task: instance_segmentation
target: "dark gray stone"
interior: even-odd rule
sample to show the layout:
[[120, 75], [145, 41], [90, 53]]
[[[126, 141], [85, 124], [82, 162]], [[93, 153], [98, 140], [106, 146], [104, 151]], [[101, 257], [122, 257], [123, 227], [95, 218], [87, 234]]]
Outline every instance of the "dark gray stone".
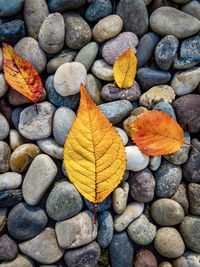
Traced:
[[24, 2], [24, 0], [14, 0], [10, 1], [4, 0], [0, 0], [0, 17], [3, 17], [10, 16], [14, 15], [20, 11]]
[[18, 250], [17, 244], [7, 235], [5, 233], [4, 235], [0, 237], [0, 261], [12, 261], [17, 256]]
[[48, 220], [46, 215], [44, 211], [39, 207], [34, 206], [30, 206], [23, 202], [15, 206], [10, 212], [8, 216], [8, 230], [11, 236], [19, 240], [27, 240], [32, 238], [41, 233], [47, 223]]
[[92, 1], [86, 10], [85, 15], [86, 20], [91, 22], [95, 22], [111, 14], [112, 12], [112, 2], [109, 0], [95, 0], [93, 1]]
[[[96, 212], [102, 212], [111, 208], [112, 204], [112, 201], [110, 196], [108, 197], [102, 202], [98, 205], [97, 206], [96, 210], [98, 211]], [[84, 199], [86, 205], [89, 210], [93, 212], [94, 210], [94, 204], [86, 199]]]
[[87, 0], [48, 0], [48, 6], [51, 12], [62, 12], [75, 9], [80, 7], [84, 5], [86, 1]]
[[200, 215], [200, 185], [195, 183], [190, 183], [188, 186], [188, 190], [187, 190], [190, 206], [190, 212], [195, 215]]
[[15, 109], [14, 109], [12, 113], [12, 122], [15, 128], [18, 129], [18, 127], [21, 111], [22, 113], [23, 108], [19, 107]]
[[25, 28], [24, 23], [23, 21], [18, 19], [10, 21], [0, 19], [0, 42], [7, 42], [14, 43], [21, 39], [21, 38], [25, 37]]
[[113, 235], [114, 228], [113, 224], [113, 220], [111, 215], [110, 212], [106, 211], [99, 213], [98, 215], [98, 232], [97, 241], [100, 246], [100, 247], [104, 248], [108, 247], [108, 246], [112, 239]]
[[14, 190], [8, 190], [0, 192], [0, 208], [5, 207], [10, 207], [15, 205], [22, 201], [22, 191], [21, 189], [18, 189]]

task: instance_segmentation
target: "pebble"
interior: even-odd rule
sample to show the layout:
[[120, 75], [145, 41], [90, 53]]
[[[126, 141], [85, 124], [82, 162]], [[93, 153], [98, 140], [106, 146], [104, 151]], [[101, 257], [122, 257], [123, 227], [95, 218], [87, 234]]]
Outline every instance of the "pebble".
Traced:
[[13, 172], [6, 172], [2, 174], [0, 174], [0, 191], [15, 189], [19, 188], [19, 187], [21, 184], [22, 180], [22, 176], [20, 174]]
[[76, 117], [76, 114], [72, 110], [67, 107], [61, 107], [57, 109], [54, 115], [53, 122], [53, 135], [57, 143], [62, 146], [64, 145], [66, 138], [73, 123]]
[[0, 113], [0, 141], [2, 141], [8, 137], [10, 128], [8, 122], [4, 116]]
[[26, 202], [30, 205], [36, 205], [41, 199], [45, 192], [51, 184], [57, 173], [57, 168], [55, 164], [49, 156], [44, 154], [39, 154], [41, 155], [36, 156], [32, 162], [24, 178], [23, 184], [22, 186], [23, 196]]
[[139, 218], [133, 221], [128, 227], [127, 231], [129, 236], [133, 241], [135, 243], [139, 245], [146, 245], [150, 244], [154, 240], [156, 233], [156, 227], [154, 224], [150, 223], [146, 216], [142, 214]]
[[93, 37], [96, 41], [100, 43], [110, 39], [118, 35], [121, 31], [123, 26], [123, 22], [121, 18], [117, 15], [110, 15], [100, 20], [94, 27], [92, 31]]
[[199, 200], [200, 194], [200, 185], [195, 183], [191, 183], [188, 185], [187, 192], [189, 200], [190, 208], [190, 212], [195, 215], [200, 215], [200, 198]]
[[178, 122], [181, 126], [183, 129], [187, 129], [189, 132], [190, 133], [195, 133], [199, 131], [200, 129], [200, 108], [199, 110], [200, 102], [200, 95], [196, 94], [189, 94], [180, 97], [174, 101], [173, 106], [174, 109], [177, 117]]
[[187, 198], [186, 188], [184, 184], [180, 184], [178, 187], [178, 188], [175, 193], [171, 196], [171, 199], [175, 200], [177, 202], [183, 207], [185, 214], [188, 214], [189, 205], [188, 196]]
[[9, 234], [13, 237], [18, 240], [27, 240], [32, 238], [38, 235], [45, 227], [47, 223], [48, 219], [44, 210], [39, 207], [33, 207], [28, 205], [24, 202], [22, 202], [15, 206], [10, 212], [8, 216], [8, 228]]
[[127, 267], [132, 267], [133, 265], [134, 251], [134, 247], [133, 243], [129, 238], [126, 232], [123, 232], [119, 233], [115, 233], [109, 246], [109, 253], [111, 264], [111, 266], [118, 267], [126, 266]]
[[149, 162], [149, 157], [143, 154], [142, 153], [137, 146], [132, 145], [130, 146], [125, 147], [126, 155], [127, 159], [126, 170], [130, 170], [136, 172], [136, 171], [140, 171], [144, 169], [148, 166]]
[[112, 66], [111, 66], [102, 59], [99, 59], [95, 61], [94, 62], [91, 68], [92, 73], [98, 78], [104, 81], [113, 81], [114, 77], [113, 74], [113, 70]]
[[[200, 34], [197, 34], [190, 38], [185, 39], [181, 44], [180, 49], [180, 57], [185, 59], [189, 59], [197, 63], [199, 63], [200, 61], [200, 48], [199, 44], [200, 40]], [[200, 8], [200, 4], [199, 2], [199, 6]], [[194, 2], [196, 2], [195, 0]]]
[[130, 88], [124, 88], [119, 90], [115, 83], [109, 83], [104, 86], [101, 91], [101, 96], [105, 101], [110, 102], [112, 101], [125, 99], [131, 101], [138, 100], [141, 94], [141, 91], [139, 86], [137, 82], [135, 80], [133, 84]]
[[12, 122], [12, 123], [17, 130], [18, 128], [19, 122], [21, 111], [22, 113], [23, 108], [22, 107], [19, 107], [15, 108], [12, 112], [11, 110], [11, 114], [12, 118], [11, 116]]
[[67, 251], [64, 257], [65, 262], [67, 266], [76, 267], [74, 266], [80, 267], [78, 266], [85, 267], [89, 267], [87, 266], [93, 267], [97, 266], [98, 260], [99, 260], [101, 251], [99, 246], [97, 242], [96, 243], [95, 241], [90, 244], [78, 249]]
[[41, 102], [43, 103], [38, 103], [27, 107], [27, 108], [23, 109], [20, 115], [18, 128], [21, 135], [31, 140], [36, 140], [49, 137], [51, 135], [52, 129], [52, 123], [53, 115], [55, 111], [55, 108], [51, 103], [47, 102]]
[[[9, 103], [14, 106], [17, 106], [26, 104], [31, 103], [31, 100], [30, 100], [15, 90], [11, 88], [9, 89], [7, 94]], [[43, 95], [40, 100], [39, 98], [39, 101], [43, 100], [42, 97], [43, 99]]]
[[135, 201], [142, 202], [150, 202], [153, 200], [154, 196], [154, 192], [156, 184], [152, 173], [148, 168], [144, 169], [144, 170], [136, 172], [131, 172], [129, 176], [130, 193], [132, 197]]
[[127, 1], [125, 0], [121, 0], [118, 5], [116, 11], [117, 15], [118, 15], [122, 18], [124, 26], [123, 27], [124, 31], [129, 31], [134, 32], [137, 36], [141, 36], [147, 32], [149, 23], [148, 14], [146, 6], [143, 0], [133, 0]]
[[98, 53], [99, 46], [98, 45], [96, 42], [90, 42], [81, 49], [78, 53], [75, 58], [75, 62], [79, 62], [83, 64], [88, 72], [95, 59]]
[[[157, 266], [157, 261], [153, 253], [149, 250], [144, 249], [146, 250], [141, 250], [136, 253], [135, 261], [134, 263], [134, 267], [157, 267], [158, 265]], [[166, 265], [165, 267], [167, 267]], [[170, 267], [169, 265], [168, 267]]]
[[[143, 90], [145, 91], [152, 87], [152, 86], [161, 85], [167, 83], [171, 79], [171, 75], [170, 73], [166, 71], [153, 69], [148, 67], [143, 67], [138, 69], [136, 77], [138, 82]], [[166, 86], [165, 84], [164, 86]]]
[[125, 146], [127, 144], [129, 140], [127, 135], [125, 131], [118, 127], [116, 127], [116, 129], [118, 133], [121, 138], [121, 139]]
[[24, 144], [24, 140], [22, 136], [20, 135], [18, 131], [14, 129], [10, 129], [9, 137], [9, 141], [10, 147], [12, 150], [16, 150], [15, 149], [23, 144]]
[[20, 173], [24, 173], [28, 168], [34, 158], [40, 153], [40, 149], [34, 144], [30, 143], [26, 143], [16, 148], [12, 153], [10, 159], [10, 169], [14, 172]]
[[47, 4], [45, 0], [35, 0], [34, 2], [31, 0], [26, 0], [24, 4], [23, 13], [24, 20], [26, 25], [27, 33], [28, 31], [28, 36], [32, 37], [35, 39], [37, 39], [40, 28], [42, 24], [45, 19], [49, 14], [48, 8]]
[[67, 107], [71, 109], [75, 109], [77, 106], [79, 102], [79, 94], [72, 95], [64, 97], [65, 96], [62, 96], [58, 93], [57, 92], [54, 87], [54, 75], [52, 75], [47, 78], [45, 85], [46, 90], [49, 101], [56, 106], [60, 107], [65, 106], [63, 107]]
[[5, 98], [0, 98], [0, 112], [3, 114], [10, 124], [12, 123], [12, 113], [14, 108], [7, 102]]
[[48, 0], [48, 6], [51, 12], [63, 12], [68, 10], [72, 10], [80, 7], [84, 5], [86, 1], [87, 0], [64, 0], [60, 1], [54, 0]]
[[0, 173], [4, 173], [8, 171], [9, 169], [9, 163], [11, 151], [9, 146], [6, 142], [2, 141], [0, 141]]
[[131, 102], [130, 102], [127, 100], [120, 100], [111, 102], [103, 104], [102, 104], [98, 106], [100, 109], [104, 114], [110, 121], [111, 123], [115, 124], [120, 122], [126, 117], [129, 115], [132, 109], [132, 107]]
[[6, 218], [7, 212], [7, 208], [3, 207], [5, 208], [0, 208], [0, 234], [2, 235], [4, 233], [5, 229], [7, 226], [7, 216]]
[[113, 233], [114, 229], [112, 216], [109, 211], [103, 211], [105, 212], [101, 212], [98, 216], [98, 232], [97, 241], [101, 248], [107, 248], [111, 241], [113, 236]]
[[45, 52], [50, 54], [54, 54], [60, 51], [62, 48], [64, 44], [65, 30], [65, 26], [63, 16], [59, 13], [52, 13], [47, 16], [43, 22], [40, 28], [38, 36], [39, 45]]
[[7, 235], [5, 234], [0, 237], [0, 260], [3, 261], [11, 261], [16, 258], [18, 252], [18, 248], [17, 245], [14, 240], [13, 240]]
[[[0, 47], [0, 70], [2, 70], [3, 60], [2, 49]], [[1, 75], [2, 75], [2, 74], [1, 73]], [[1, 77], [1, 76], [0, 75], [0, 77]], [[1, 95], [0, 94], [0, 96], [1, 96]]]
[[102, 81], [98, 79], [98, 78], [91, 74], [88, 74], [87, 76], [86, 83], [86, 87], [87, 91], [90, 96], [98, 106], [100, 103], [101, 105], [102, 101], [100, 94], [102, 87]]
[[181, 205], [177, 202], [171, 199], [163, 198], [161, 199], [159, 199], [154, 202], [153, 203], [151, 207], [151, 215], [155, 222], [160, 225], [165, 226], [172, 226], [178, 224], [182, 222], [184, 218], [184, 211]]
[[[112, 206], [112, 201], [110, 196], [107, 197], [107, 198], [102, 201], [104, 202], [101, 202], [101, 203], [97, 205], [96, 210], [98, 212], [102, 212], [107, 210], [111, 208]], [[94, 204], [86, 199], [84, 199], [86, 205], [89, 210], [93, 212], [94, 210]]]
[[127, 205], [128, 196], [129, 192], [129, 184], [127, 182], [123, 181], [113, 192], [112, 197], [112, 202], [114, 211], [118, 214], [122, 214], [125, 210]]
[[90, 211], [83, 211], [77, 215], [72, 218], [69, 219], [61, 222], [57, 222], [55, 227], [56, 231], [56, 234], [59, 246], [66, 249], [79, 247], [83, 245], [85, 245], [93, 241], [97, 236], [97, 232], [98, 224], [94, 224], [93, 221], [94, 220], [93, 215]]
[[194, 17], [195, 17], [200, 20], [200, 3], [198, 1], [194, 0], [195, 1], [192, 1], [182, 6], [181, 9], [182, 11], [191, 15]]
[[[6, 94], [4, 93], [6, 93], [8, 89], [8, 85], [4, 77], [4, 74], [2, 73], [0, 73], [0, 97], [4, 97], [2, 96]], [[0, 62], [1, 60], [1, 54], [0, 56]], [[1, 71], [1, 67], [0, 65], [0, 69]], [[1, 61], [0, 64], [1, 66]]]
[[14, 0], [8, 3], [6, 0], [1, 0], [0, 3], [1, 7], [0, 14], [1, 17], [6, 17], [14, 15], [18, 13], [21, 9], [24, 3], [24, 0]]
[[16, 266], [25, 267], [33, 267], [35, 266], [31, 259], [30, 259], [23, 255], [19, 254], [18, 254], [16, 258], [13, 261], [7, 262], [8, 261], [1, 263], [1, 267], [18, 267]]
[[112, 2], [109, 0], [94, 0], [96, 1], [92, 1], [88, 7], [85, 12], [85, 17], [87, 21], [91, 22], [95, 22], [111, 14], [112, 12]]
[[179, 257], [184, 253], [185, 247], [185, 246], [180, 234], [179, 233], [175, 228], [171, 227], [165, 227], [158, 229], [154, 242], [154, 245], [157, 251], [163, 256], [169, 258], [175, 258]]
[[193, 59], [189, 58], [178, 58], [177, 54], [174, 59], [173, 66], [174, 69], [182, 70], [187, 69], [189, 69], [193, 67], [198, 64], [198, 61], [194, 61]]
[[189, 252], [184, 253], [184, 255], [174, 261], [173, 262], [173, 267], [180, 267], [184, 266], [193, 267], [199, 267], [200, 265], [199, 258], [200, 260], [200, 255], [196, 253], [193, 253], [189, 251]]
[[182, 171], [180, 166], [176, 165], [173, 164], [165, 160], [163, 160], [159, 169], [154, 173], [156, 181], [156, 188], [155, 192], [158, 198], [166, 198], [172, 196], [175, 192], [177, 190], [182, 178]]
[[78, 62], [74, 62], [70, 63], [66, 63], [61, 65], [57, 70], [54, 76], [54, 86], [57, 93], [64, 97], [76, 94], [80, 92], [80, 87], [81, 83], [84, 84], [86, 83], [87, 72], [83, 64], [82, 64]]
[[14, 190], [7, 190], [0, 192], [0, 208], [9, 207], [13, 206], [17, 204], [22, 201], [22, 191], [21, 189], [18, 189]]
[[55, 231], [53, 228], [46, 228], [44, 231], [32, 239], [29, 240], [19, 244], [19, 247], [22, 252], [22, 253], [41, 263], [48, 264], [54, 263], [56, 262], [63, 256], [64, 252], [58, 245], [57, 243]]
[[46, 66], [46, 62], [47, 62], [45, 53], [43, 52], [38, 43], [34, 38], [30, 37], [25, 37], [18, 41], [14, 48], [15, 52], [19, 55], [24, 58], [34, 66], [39, 73], [43, 72]]
[[173, 78], [171, 82], [171, 85], [176, 95], [180, 96], [192, 93], [197, 87], [200, 82], [200, 67], [196, 67], [185, 71], [179, 72], [176, 73]]
[[52, 137], [48, 138], [37, 140], [37, 144], [40, 149], [45, 153], [50, 156], [54, 158], [62, 160], [63, 159], [63, 155], [64, 151], [63, 147], [58, 144]]
[[133, 202], [129, 204], [128, 204], [125, 210], [122, 214], [118, 215], [114, 218], [114, 225], [115, 231], [120, 232], [126, 229], [130, 223], [140, 216], [142, 213], [144, 209], [144, 205], [143, 203]]
[[[167, 261], [163, 261], [159, 263], [158, 267], [173, 267], [171, 263]], [[175, 267], [175, 266], [174, 265], [174, 267]], [[180, 267], [181, 267], [181, 266], [180, 265]]]
[[80, 49], [90, 42], [92, 37], [92, 33], [90, 28], [88, 24], [79, 14], [71, 12], [69, 12], [64, 14], [65, 28], [65, 43], [69, 48], [74, 49]]
[[138, 63], [137, 65], [139, 68], [143, 66], [150, 60], [153, 55], [155, 49], [160, 39], [158, 35], [153, 32], [148, 32], [142, 36], [139, 41], [139, 43], [137, 47], [137, 54]]
[[174, 60], [176, 53], [178, 49], [179, 43], [178, 39], [175, 36], [171, 35], [166, 35], [165, 37], [161, 39], [161, 40], [157, 45], [155, 51], [155, 59], [156, 63], [160, 69], [164, 70], [168, 70], [171, 66]]
[[184, 220], [180, 226], [180, 232], [184, 240], [184, 241], [189, 248], [190, 249], [195, 252], [200, 253], [200, 237], [199, 232], [200, 222], [200, 218], [197, 216], [186, 216], [184, 219]]
[[154, 171], [158, 170], [161, 164], [161, 160], [162, 160], [161, 156], [153, 156], [149, 158], [149, 166], [150, 170]]
[[102, 51], [102, 55], [105, 61], [109, 64], [113, 65], [115, 61], [117, 58], [118, 57], [129, 48], [132, 48], [134, 52], [136, 51], [135, 48], [138, 44], [138, 37], [132, 32], [125, 32], [121, 33], [117, 36], [106, 42], [105, 43], [103, 46]]
[[19, 40], [25, 36], [25, 28], [24, 23], [23, 21], [18, 19], [9, 21], [6, 20], [4, 21], [0, 19], [0, 41], [6, 42], [10, 42], [13, 43]]
[[162, 101], [153, 106], [153, 109], [156, 110], [162, 111], [166, 113], [172, 118], [176, 121], [177, 119], [176, 120], [176, 115], [174, 110], [171, 104], [165, 101]]
[[[153, 31], [163, 36], [168, 35], [173, 35], [177, 37], [179, 39], [188, 37], [195, 34], [196, 33], [200, 30], [200, 21], [194, 17], [186, 13], [172, 7], [166, 6], [157, 9], [153, 12], [150, 18], [150, 26]], [[173, 26], [176, 25], [175, 27]]]
[[56, 183], [49, 195], [46, 204], [46, 210], [48, 214], [52, 219], [56, 221], [60, 221], [68, 219], [72, 217], [80, 212], [83, 206], [83, 202], [81, 197], [79, 193], [74, 186], [74, 185], [66, 181]]

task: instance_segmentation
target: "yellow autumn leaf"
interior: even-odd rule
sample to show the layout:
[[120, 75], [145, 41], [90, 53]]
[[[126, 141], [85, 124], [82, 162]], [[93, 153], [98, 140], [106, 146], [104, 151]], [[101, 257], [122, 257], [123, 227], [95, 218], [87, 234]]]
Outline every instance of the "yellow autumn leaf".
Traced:
[[88, 200], [96, 204], [100, 203], [112, 192], [122, 179], [125, 170], [126, 162], [125, 149], [122, 141], [115, 128], [95, 104], [88, 94], [84, 86], [82, 84], [80, 89], [81, 97], [77, 116], [71, 128], [64, 145], [64, 162], [68, 177], [82, 195]]
[[137, 59], [132, 49], [130, 48], [128, 48], [125, 52], [118, 57], [115, 61], [113, 69], [114, 75], [114, 79], [119, 88], [128, 88], [132, 86], [135, 78], [137, 66]]

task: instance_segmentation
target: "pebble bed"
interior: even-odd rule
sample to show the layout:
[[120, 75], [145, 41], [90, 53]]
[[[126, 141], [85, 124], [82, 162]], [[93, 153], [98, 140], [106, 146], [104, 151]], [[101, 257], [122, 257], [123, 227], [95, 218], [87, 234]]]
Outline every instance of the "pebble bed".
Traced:
[[[2, 71], [2, 50], [0, 49], [0, 233], [0, 267], [96, 267], [200, 267], [200, 80], [200, 2], [196, 0], [122, 0], [118, 1], [102, 0], [0, 0], [0, 41], [13, 45], [16, 52], [33, 64], [40, 74], [46, 91], [46, 96], [40, 103], [34, 104], [8, 86]], [[84, 199], [68, 179], [62, 163], [64, 142], [76, 115], [79, 99], [79, 90], [80, 83], [86, 84], [87, 91], [105, 115], [116, 127], [124, 143], [127, 156], [127, 166], [122, 182], [106, 200], [97, 207], [97, 225], [93, 223], [93, 204]], [[185, 143], [192, 143], [191, 148], [184, 144], [179, 151], [171, 155], [150, 157], [143, 155], [131, 141], [127, 125], [148, 110], [160, 110], [166, 112], [184, 128]], [[136, 79], [132, 87], [118, 90], [113, 80], [113, 71], [112, 66], [116, 58], [129, 47], [135, 51], [138, 59], [138, 66]]]

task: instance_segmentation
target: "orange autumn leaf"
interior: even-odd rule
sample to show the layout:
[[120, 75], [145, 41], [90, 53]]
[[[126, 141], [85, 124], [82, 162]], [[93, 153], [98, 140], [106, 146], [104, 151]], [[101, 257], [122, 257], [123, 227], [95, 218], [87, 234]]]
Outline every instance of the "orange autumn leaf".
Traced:
[[82, 195], [88, 200], [95, 204], [100, 203], [110, 194], [121, 181], [125, 170], [126, 162], [125, 149], [122, 141], [116, 129], [99, 109], [88, 94], [84, 86], [82, 84], [80, 90], [81, 98], [77, 116], [71, 128], [64, 145], [64, 162], [68, 177]]
[[114, 79], [119, 88], [128, 88], [132, 86], [135, 78], [137, 66], [137, 59], [132, 49], [130, 48], [128, 48], [125, 52], [120, 55], [115, 61], [113, 68], [114, 75]]
[[44, 89], [39, 75], [36, 69], [26, 60], [18, 55], [10, 45], [4, 43], [3, 46], [3, 67], [5, 78], [8, 84], [14, 89], [26, 97], [30, 100], [34, 102], [37, 102], [43, 95], [44, 97]]
[[132, 139], [143, 153], [150, 156], [163, 155], [170, 154], [175, 152], [179, 150], [184, 141], [184, 133], [182, 129], [176, 121], [172, 119], [169, 115], [164, 112], [155, 110], [153, 111], [148, 111], [139, 116], [131, 125], [132, 136], [131, 134]]

